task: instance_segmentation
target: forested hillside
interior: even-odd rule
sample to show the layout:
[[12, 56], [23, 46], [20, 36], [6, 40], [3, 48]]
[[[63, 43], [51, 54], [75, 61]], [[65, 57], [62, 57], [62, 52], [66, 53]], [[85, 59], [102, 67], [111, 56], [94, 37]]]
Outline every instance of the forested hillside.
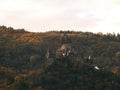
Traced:
[[[74, 58], [72, 58], [72, 63], [68, 64], [58, 61], [56, 61], [53, 57], [56, 51], [61, 45], [60, 39], [64, 32], [62, 31], [53, 31], [42, 33], [35, 33], [26, 31], [23, 29], [13, 29], [12, 27], [0, 26], [0, 90], [63, 90], [115, 90], [119, 90], [120, 86], [120, 81], [119, 77], [120, 73], [120, 34], [115, 35], [114, 33], [112, 34], [109, 33], [105, 35], [101, 33], [97, 33], [97, 34], [89, 32], [82, 32], [66, 31], [72, 42], [72, 46], [75, 50], [76, 54]], [[93, 64], [87, 63], [82, 59], [87, 57], [90, 56], [93, 60]], [[45, 59], [45, 56], [48, 49], [52, 57], [48, 60]], [[101, 68], [101, 70], [95, 70], [92, 65], [95, 65]], [[78, 61], [75, 59], [79, 59]]]

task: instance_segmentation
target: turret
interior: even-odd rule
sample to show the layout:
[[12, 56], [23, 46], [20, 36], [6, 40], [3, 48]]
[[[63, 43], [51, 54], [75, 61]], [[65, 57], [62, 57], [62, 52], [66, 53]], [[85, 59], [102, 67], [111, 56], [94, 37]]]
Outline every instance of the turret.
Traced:
[[65, 32], [64, 35], [61, 40], [61, 45], [62, 43], [61, 49], [64, 49], [68, 51], [69, 50], [71, 50], [71, 40], [67, 35]]
[[70, 38], [68, 37], [66, 33], [64, 33], [64, 35], [61, 39], [61, 43], [64, 44], [70, 44], [71, 42]]

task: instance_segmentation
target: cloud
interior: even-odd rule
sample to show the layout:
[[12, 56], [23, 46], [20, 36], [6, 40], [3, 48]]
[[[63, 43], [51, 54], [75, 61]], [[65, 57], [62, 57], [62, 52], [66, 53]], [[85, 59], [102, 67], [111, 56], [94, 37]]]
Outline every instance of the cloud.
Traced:
[[119, 19], [120, 13], [118, 12], [120, 9], [120, 1], [118, 0], [73, 0], [75, 1], [71, 0], [0, 0], [1, 1], [0, 6], [0, 24], [10, 26], [17, 28], [25, 28], [31, 31], [44, 31], [54, 29], [64, 29], [68, 30], [69, 29], [80, 30], [97, 31], [97, 30], [100, 31], [100, 29], [104, 28], [104, 30], [111, 30], [107, 27], [111, 26], [112, 28], [112, 32], [114, 28], [118, 30], [120, 28], [119, 23], [120, 25], [120, 17]]

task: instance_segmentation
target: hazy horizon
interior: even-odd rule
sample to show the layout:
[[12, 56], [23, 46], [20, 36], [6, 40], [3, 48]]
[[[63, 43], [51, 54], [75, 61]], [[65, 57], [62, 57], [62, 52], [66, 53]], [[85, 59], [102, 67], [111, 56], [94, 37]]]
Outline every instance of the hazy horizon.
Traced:
[[113, 33], [113, 32], [117, 33], [119, 32], [120, 34], [120, 12], [119, 14], [120, 6], [120, 1], [118, 0], [0, 0], [0, 13], [1, 11], [0, 18], [0, 25], [4, 25], [8, 27], [19, 28], [23, 28], [28, 31], [35, 32], [42, 32], [54, 30], [71, 30], [88, 32], [92, 32], [97, 33], [95, 32], [109, 33]]

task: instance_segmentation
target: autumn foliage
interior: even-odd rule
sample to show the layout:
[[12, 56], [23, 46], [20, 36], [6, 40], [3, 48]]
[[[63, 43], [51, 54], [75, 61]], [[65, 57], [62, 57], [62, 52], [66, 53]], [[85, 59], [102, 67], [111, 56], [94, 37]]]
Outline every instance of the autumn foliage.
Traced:
[[[112, 34], [108, 33], [108, 34], [97, 33], [97, 34], [89, 32], [82, 32], [66, 31], [72, 42], [72, 46], [74, 49], [76, 54], [74, 58], [71, 58], [70, 62], [64, 62], [56, 61], [54, 57], [56, 50], [61, 46], [60, 37], [63, 35], [64, 31], [53, 31], [42, 33], [35, 33], [26, 31], [23, 29], [13, 29], [12, 27], [0, 26], [0, 90], [119, 90], [120, 86], [120, 34], [115, 35], [114, 33]], [[83, 60], [88, 57], [89, 57], [90, 55], [93, 60], [93, 64], [87, 63], [87, 62]], [[46, 60], [45, 56], [48, 49], [50, 53], [50, 59]], [[95, 65], [99, 66], [102, 70], [95, 70], [93, 66]]]

